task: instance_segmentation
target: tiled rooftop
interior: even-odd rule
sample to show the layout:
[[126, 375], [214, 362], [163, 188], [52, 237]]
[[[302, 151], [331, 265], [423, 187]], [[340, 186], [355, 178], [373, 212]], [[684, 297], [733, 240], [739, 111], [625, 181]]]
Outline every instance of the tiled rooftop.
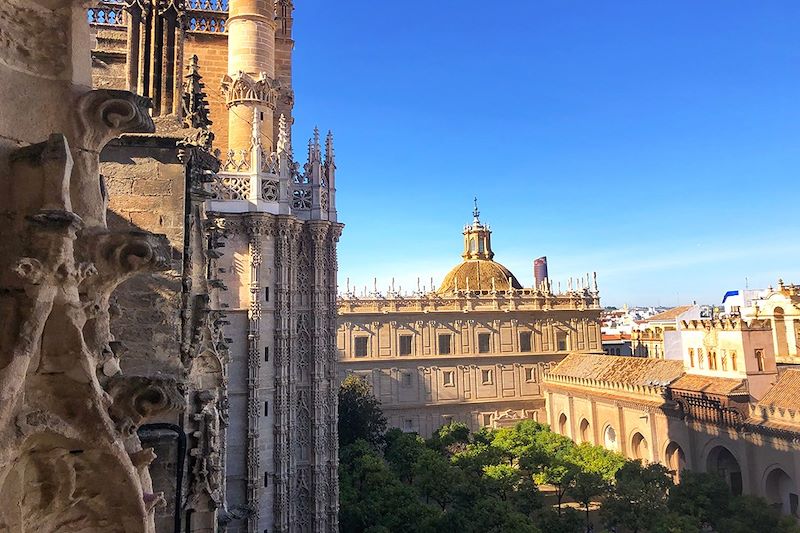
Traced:
[[790, 369], [783, 372], [775, 384], [763, 397], [758, 403], [759, 406], [766, 407], [772, 407], [778, 409], [783, 409], [800, 410], [800, 370]]
[[691, 309], [694, 306], [688, 305], [682, 306], [675, 307], [661, 313], [652, 316], [647, 319], [646, 322], [669, 321], [674, 320], [678, 318], [678, 316]]
[[570, 354], [549, 372], [550, 375], [594, 380], [621, 384], [645, 386], [669, 384], [683, 373], [683, 361], [676, 361], [635, 357]]
[[740, 379], [725, 378], [699, 375], [693, 374], [685, 374], [670, 385], [670, 389], [685, 391], [701, 392], [714, 395], [721, 395], [742, 394], [747, 395], [748, 391], [744, 380]]

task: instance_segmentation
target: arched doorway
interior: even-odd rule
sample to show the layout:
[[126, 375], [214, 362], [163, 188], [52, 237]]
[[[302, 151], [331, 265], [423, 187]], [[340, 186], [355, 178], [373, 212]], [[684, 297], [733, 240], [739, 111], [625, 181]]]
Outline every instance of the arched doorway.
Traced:
[[717, 473], [727, 482], [733, 495], [741, 495], [743, 486], [741, 467], [733, 454], [728, 449], [723, 446], [717, 446], [710, 451], [707, 460], [707, 471], [711, 473]]
[[636, 432], [633, 436], [631, 442], [631, 447], [632, 453], [634, 458], [644, 460], [649, 460], [650, 456], [649, 451], [649, 446], [647, 441], [643, 435], [639, 432]]
[[580, 424], [579, 431], [581, 442], [588, 443], [592, 442], [590, 430], [590, 425], [587, 419], [583, 418]]
[[776, 508], [780, 510], [782, 514], [788, 514], [797, 515], [798, 496], [795, 491], [794, 485], [791, 479], [782, 468], [777, 467], [770, 471], [766, 477], [765, 482], [765, 495], [767, 500]]
[[558, 425], [559, 434], [567, 436], [567, 416], [563, 413], [562, 412], [559, 418]]
[[616, 451], [618, 447], [616, 432], [614, 428], [610, 425], [607, 425], [603, 433], [604, 441], [604, 447], [612, 451]]
[[681, 447], [674, 441], [667, 446], [665, 453], [665, 461], [667, 468], [674, 472], [673, 475], [673, 481], [676, 483], [680, 482], [682, 472], [686, 464], [686, 460], [684, 452]]

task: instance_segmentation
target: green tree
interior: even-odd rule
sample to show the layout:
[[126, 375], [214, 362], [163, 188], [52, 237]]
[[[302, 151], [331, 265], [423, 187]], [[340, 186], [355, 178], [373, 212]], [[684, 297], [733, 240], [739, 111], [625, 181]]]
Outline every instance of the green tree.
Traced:
[[800, 528], [794, 518], [786, 516], [781, 516], [779, 512], [768, 504], [764, 499], [748, 495], [732, 497], [730, 504], [728, 516], [721, 517], [715, 529], [729, 533], [750, 533], [754, 532], [785, 533], [800, 533]]
[[351, 373], [343, 380], [338, 393], [338, 422], [339, 444], [341, 448], [353, 443], [358, 439], [362, 439], [373, 445], [378, 445], [382, 442], [386, 427], [386, 420], [380, 408], [380, 402], [376, 399], [368, 382], [364, 379]]
[[452, 454], [462, 450], [469, 444], [470, 430], [466, 424], [458, 422], [451, 422], [440, 427], [429, 440], [428, 444], [431, 448]]
[[546, 484], [554, 487], [557, 500], [557, 507], [559, 516], [561, 516], [563, 499], [567, 491], [574, 483], [575, 478], [580, 472], [579, 468], [573, 463], [561, 457], [551, 457], [548, 463], [540, 467], [539, 472], [533, 475], [538, 484]]
[[710, 473], [701, 473], [685, 470], [682, 474], [680, 483], [670, 490], [668, 505], [670, 510], [678, 515], [693, 517], [702, 526], [716, 527], [720, 519], [729, 512], [730, 502], [732, 496], [728, 486], [720, 476]]
[[425, 441], [415, 433], [406, 433], [396, 428], [392, 428], [385, 433], [385, 441], [384, 456], [392, 469], [398, 476], [401, 481], [409, 484], [413, 483], [414, 471], [414, 467], [420, 455], [425, 449]]
[[669, 470], [663, 466], [655, 463], [645, 466], [639, 461], [628, 461], [616, 474], [614, 488], [607, 497], [601, 509], [601, 515], [609, 527], [622, 527], [634, 533], [642, 531], [649, 531], [657, 522], [659, 517], [667, 512], [667, 493], [673, 485]]
[[609, 487], [608, 482], [599, 474], [595, 472], [588, 472], [584, 470], [578, 470], [567, 489], [566, 493], [583, 506], [585, 514], [585, 520], [587, 528], [590, 523], [590, 504], [607, 491]]
[[414, 484], [426, 501], [433, 500], [444, 510], [454, 501], [453, 487], [461, 482], [462, 472], [451, 465], [448, 459], [436, 451], [426, 448], [421, 451], [413, 468]]
[[569, 460], [576, 464], [583, 472], [601, 475], [602, 479], [610, 483], [614, 481], [616, 474], [625, 463], [625, 459], [621, 454], [607, 450], [601, 446], [595, 446], [587, 443], [583, 443], [572, 448], [569, 452], [568, 456]]
[[356, 533], [375, 532], [403, 533], [410, 531], [428, 532], [433, 533], [440, 514], [437, 509], [422, 502], [414, 488], [401, 482], [375, 448], [369, 443], [361, 439], [341, 450], [339, 474], [340, 480], [340, 530]]

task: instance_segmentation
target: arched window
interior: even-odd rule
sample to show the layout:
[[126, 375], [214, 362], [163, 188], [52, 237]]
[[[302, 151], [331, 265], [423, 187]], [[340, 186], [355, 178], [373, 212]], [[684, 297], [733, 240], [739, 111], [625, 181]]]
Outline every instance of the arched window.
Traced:
[[559, 418], [558, 424], [559, 432], [562, 435], [567, 435], [567, 416], [563, 413], [562, 413]]
[[738, 369], [737, 354], [734, 350], [730, 353], [731, 367], [733, 371], [737, 371]]
[[765, 370], [764, 353], [763, 349], [758, 348], [754, 350], [757, 366], [759, 372], [764, 372]]
[[603, 433], [604, 437], [604, 447], [612, 451], [616, 451], [618, 447], [616, 432], [614, 428], [610, 425], [607, 425]]
[[632, 451], [635, 458], [645, 460], [649, 459], [649, 449], [648, 442], [640, 432], [636, 432], [633, 436], [631, 441]]
[[670, 442], [666, 449], [665, 455], [666, 465], [673, 473], [673, 481], [677, 483], [680, 481], [681, 473], [685, 467], [686, 463], [685, 455], [680, 445], [674, 442]]
[[690, 367], [694, 368], [695, 364], [695, 355], [694, 348], [688, 348], [688, 352], [690, 364]]
[[797, 516], [797, 494], [794, 493], [794, 485], [792, 480], [784, 470], [778, 467], [770, 471], [765, 480], [765, 495], [768, 501], [781, 510], [782, 514], [789, 514]]
[[580, 436], [581, 442], [591, 443], [590, 425], [587, 419], [583, 418], [580, 424]]
[[706, 464], [708, 472], [717, 474], [725, 480], [734, 495], [741, 495], [743, 487], [742, 476], [742, 471], [736, 458], [728, 449], [723, 446], [717, 446], [711, 450], [708, 456]]

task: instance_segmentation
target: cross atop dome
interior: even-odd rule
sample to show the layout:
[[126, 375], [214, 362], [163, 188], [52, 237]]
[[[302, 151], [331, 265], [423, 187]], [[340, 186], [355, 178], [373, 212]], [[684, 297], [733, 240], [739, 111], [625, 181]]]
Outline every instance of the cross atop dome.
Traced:
[[476, 195], [474, 198], [473, 220], [473, 225], [477, 225], [476, 226], [480, 225], [480, 218], [479, 220], [480, 213], [478, 208], [477, 197]]

